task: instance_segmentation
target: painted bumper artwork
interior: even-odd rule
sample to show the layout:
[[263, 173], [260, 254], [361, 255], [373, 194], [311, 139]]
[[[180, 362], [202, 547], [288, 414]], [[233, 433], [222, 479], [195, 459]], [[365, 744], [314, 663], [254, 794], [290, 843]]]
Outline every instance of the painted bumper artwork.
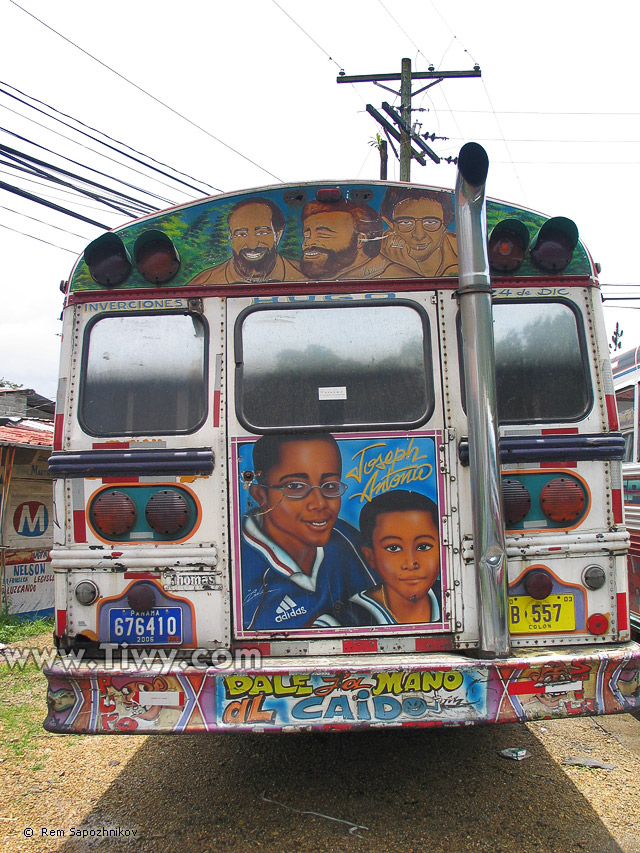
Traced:
[[360, 666], [340, 670], [316, 671], [298, 661], [285, 670], [270, 668], [246, 670], [185, 669], [163, 673], [158, 665], [155, 671], [107, 672], [87, 664], [65, 665], [63, 661], [45, 671], [49, 682], [47, 730], [58, 732], [119, 733], [152, 733], [239, 730], [339, 729], [376, 726], [445, 726], [520, 721], [628, 711], [640, 708], [640, 645], [632, 642], [619, 647], [603, 661], [599, 649], [584, 649], [578, 654], [571, 652], [495, 661], [433, 662], [391, 668], [378, 657], [368, 668]]

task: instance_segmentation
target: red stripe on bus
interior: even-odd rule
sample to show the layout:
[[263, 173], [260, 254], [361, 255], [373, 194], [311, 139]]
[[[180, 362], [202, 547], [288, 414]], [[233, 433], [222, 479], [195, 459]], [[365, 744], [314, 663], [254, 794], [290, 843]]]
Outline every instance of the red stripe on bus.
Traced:
[[541, 432], [542, 435], [553, 435], [578, 434], [578, 428], [550, 428], [548, 429], [542, 429]]
[[342, 640], [342, 648], [344, 653], [356, 653], [377, 652], [378, 648], [377, 640], [363, 640]]
[[619, 429], [616, 401], [614, 394], [605, 394], [606, 405], [609, 427], [610, 430], [615, 431]]
[[58, 609], [55, 611], [56, 619], [56, 636], [60, 637], [63, 636], [66, 630], [67, 622], [67, 613], [66, 609]]
[[87, 541], [85, 515], [84, 510], [73, 510], [73, 517], [74, 539], [76, 543]]
[[615, 524], [622, 524], [623, 520], [622, 499], [622, 493], [621, 489], [612, 489], [612, 499], [613, 519]]
[[617, 593], [617, 613], [618, 631], [627, 631], [629, 626], [628, 618], [627, 595], [623, 592], [621, 593]]
[[92, 449], [114, 449], [129, 448], [131, 442], [113, 441], [115, 442], [97, 443], [92, 443]]
[[219, 427], [220, 423], [220, 391], [214, 391], [213, 412], [213, 424], [215, 428]]
[[62, 450], [63, 420], [63, 414], [55, 414], [55, 426], [54, 431], [53, 450]]
[[452, 637], [446, 636], [440, 637], [419, 637], [415, 639], [415, 652], [444, 651], [451, 650], [453, 647]]
[[102, 477], [102, 484], [117, 484], [138, 483], [140, 479], [138, 476], [123, 476], [119, 477]]

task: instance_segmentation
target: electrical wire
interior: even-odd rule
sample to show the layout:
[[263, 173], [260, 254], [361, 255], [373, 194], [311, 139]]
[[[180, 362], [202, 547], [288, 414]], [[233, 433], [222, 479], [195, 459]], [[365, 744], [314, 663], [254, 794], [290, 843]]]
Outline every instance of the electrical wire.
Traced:
[[[77, 133], [88, 138], [101, 145], [144, 166], [149, 169], [154, 170], [168, 177], [178, 183], [184, 184], [192, 189], [197, 189], [196, 187], [170, 175], [160, 169], [151, 165], [128, 153], [117, 148], [112, 145], [94, 137], [82, 130], [73, 126], [54, 115], [51, 115], [43, 110], [33, 105], [28, 103], [10, 92], [0, 88], [0, 92], [8, 96], [52, 120], [56, 121]], [[7, 83], [0, 81], [0, 86], [5, 86], [38, 103], [42, 104], [57, 113], [71, 119], [81, 125], [86, 126], [78, 120], [59, 111], [47, 104], [24, 93]], [[107, 138], [111, 138], [97, 129], [89, 128]], [[219, 188], [213, 187], [216, 191], [221, 192]], [[144, 154], [140, 156], [148, 156]]]
[[19, 188], [0, 180], [0, 189], [4, 189], [12, 193], [68, 215], [72, 217], [88, 223], [104, 230], [110, 230], [108, 226], [77, 213], [50, 202], [40, 197], [34, 195]]
[[334, 59], [285, 9], [284, 10], [276, 0], [272, 0], [272, 3], [297, 27], [322, 53], [342, 71], [344, 67]]
[[84, 240], [89, 239], [83, 235], [72, 232], [59, 226], [54, 225], [45, 221], [29, 215], [17, 210], [7, 207], [4, 205], [0, 205], [0, 209], [2, 209], [15, 214], [39, 223], [54, 229], [80, 238]]
[[143, 201], [81, 176], [36, 158], [0, 143], [0, 153], [4, 153], [8, 157], [29, 167], [32, 163], [35, 172], [40, 172], [35, 166], [42, 166], [57, 172], [62, 175], [76, 179], [89, 186], [104, 190], [117, 198], [128, 201], [147, 209], [150, 212], [157, 211], [157, 208]]
[[77, 257], [80, 253], [79, 251], [68, 249], [43, 239], [3, 224], [4, 223], [0, 223], [0, 227], [5, 229], [22, 235], [46, 244], [61, 250], [71, 253]]
[[21, 6], [14, 0], [8, 1], [81, 52], [159, 104], [200, 131], [240, 157], [280, 182], [282, 182], [280, 178], [259, 164], [199, 125], [140, 86], [111, 67], [59, 32], [29, 11]]
[[52, 154], [67, 162], [69, 162], [91, 172], [108, 178], [131, 189], [141, 192], [162, 202], [168, 205], [174, 204], [173, 200], [160, 196], [117, 178], [99, 170], [81, 163], [58, 153], [38, 143], [32, 141], [18, 134], [0, 126], [0, 131], [29, 144], [48, 153]]
[[[137, 169], [128, 163], [117, 160], [114, 158], [101, 151], [86, 145], [81, 142], [41, 123], [32, 118], [12, 109], [4, 104], [0, 104], [0, 108], [4, 109], [18, 116], [24, 120], [34, 124], [57, 136], [70, 142], [96, 155], [116, 164], [125, 169], [132, 171], [137, 174], [142, 175], [155, 182], [161, 185], [175, 190], [177, 188], [171, 186], [153, 175], [153, 174], [148, 175], [138, 169]], [[99, 140], [94, 140], [101, 145], [104, 144]], [[45, 113], [42, 113], [49, 118], [54, 118], [53, 116], [49, 116]], [[171, 180], [175, 180], [172, 176], [168, 175]], [[148, 164], [143, 163], [148, 168], [153, 168], [148, 166]], [[187, 195], [183, 189], [179, 190]], [[165, 174], [156, 169], [155, 171]], [[201, 194], [202, 190], [197, 191]], [[116, 151], [119, 149], [114, 149], [112, 150]], [[26, 104], [30, 107], [32, 105]], [[123, 154], [125, 152], [118, 152]], [[82, 134], [86, 136], [88, 134]], [[187, 186], [191, 185], [183, 184]], [[214, 189], [216, 188], [210, 187], [210, 188]]]

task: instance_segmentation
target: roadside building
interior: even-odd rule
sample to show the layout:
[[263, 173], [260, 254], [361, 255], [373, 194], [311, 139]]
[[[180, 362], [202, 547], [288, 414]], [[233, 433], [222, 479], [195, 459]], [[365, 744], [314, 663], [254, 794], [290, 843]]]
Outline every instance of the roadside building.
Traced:
[[53, 615], [54, 587], [50, 559], [50, 551], [53, 543], [52, 482], [48, 470], [48, 461], [53, 441], [53, 402], [29, 389], [0, 389], [0, 542], [1, 606], [11, 614], [29, 618]]

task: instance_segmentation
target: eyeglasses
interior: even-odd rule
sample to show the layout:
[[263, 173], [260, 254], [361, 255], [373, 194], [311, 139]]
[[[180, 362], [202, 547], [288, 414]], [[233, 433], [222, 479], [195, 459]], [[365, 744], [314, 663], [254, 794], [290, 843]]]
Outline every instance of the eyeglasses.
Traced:
[[292, 500], [300, 500], [306, 498], [312, 490], [319, 489], [323, 497], [330, 499], [339, 497], [344, 494], [347, 489], [347, 484], [339, 481], [328, 481], [319, 486], [312, 486], [306, 483], [297, 481], [293, 481], [277, 486], [259, 483], [263, 488], [282, 491], [283, 495]]
[[443, 223], [441, 219], [434, 217], [426, 217], [418, 219], [411, 217], [404, 217], [393, 220], [399, 232], [407, 232], [413, 230], [418, 222], [420, 222], [425, 230], [431, 232], [439, 230], [442, 226]]

